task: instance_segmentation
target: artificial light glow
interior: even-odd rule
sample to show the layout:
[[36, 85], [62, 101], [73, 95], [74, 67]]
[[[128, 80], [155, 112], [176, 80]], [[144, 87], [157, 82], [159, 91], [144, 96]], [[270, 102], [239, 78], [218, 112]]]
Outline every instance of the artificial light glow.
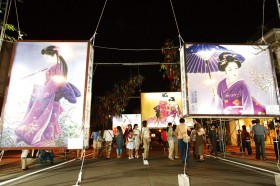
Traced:
[[215, 51], [215, 49], [211, 49], [213, 50], [200, 51], [196, 53], [197, 56], [204, 60], [209, 60], [211, 56], [212, 56]]
[[215, 79], [205, 79], [204, 83], [207, 85], [212, 85], [216, 83], [218, 81]]
[[57, 83], [59, 84], [63, 82], [65, 82], [65, 80], [64, 76], [56, 75], [52, 77], [52, 80]]

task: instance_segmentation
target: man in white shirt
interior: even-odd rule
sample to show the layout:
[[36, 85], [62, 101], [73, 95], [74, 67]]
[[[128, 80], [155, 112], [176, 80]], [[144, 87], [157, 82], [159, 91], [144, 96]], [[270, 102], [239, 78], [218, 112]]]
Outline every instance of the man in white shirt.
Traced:
[[149, 156], [149, 148], [151, 139], [150, 135], [150, 131], [148, 127], [147, 126], [147, 122], [145, 119], [142, 123], [143, 129], [142, 127], [142, 132], [141, 143], [143, 143], [144, 153], [144, 157], [143, 155], [144, 160], [147, 160]]

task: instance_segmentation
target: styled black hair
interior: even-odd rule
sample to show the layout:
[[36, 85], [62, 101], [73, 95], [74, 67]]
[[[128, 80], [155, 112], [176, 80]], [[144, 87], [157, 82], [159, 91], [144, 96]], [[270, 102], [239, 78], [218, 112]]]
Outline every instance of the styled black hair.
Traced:
[[147, 125], [147, 120], [146, 120], [142, 121], [143, 128], [144, 127], [148, 126]]
[[255, 123], [260, 123], [260, 120], [259, 119], [255, 119]]
[[179, 122], [181, 123], [185, 123], [185, 119], [184, 118], [180, 118]]
[[138, 126], [138, 124], [134, 124], [133, 129], [137, 126]]
[[64, 77], [67, 77], [68, 71], [68, 67], [66, 63], [66, 62], [63, 57], [59, 55], [58, 51], [58, 47], [52, 45], [47, 47], [43, 49], [42, 48], [41, 54], [44, 55], [48, 55], [52, 56], [56, 55], [57, 57], [57, 64], [60, 60], [61, 67], [62, 65], [63, 73]]
[[122, 128], [119, 126], [117, 126], [118, 131], [122, 132]]
[[235, 62], [237, 65], [239, 69], [241, 67], [241, 63], [235, 56], [235, 54], [228, 52], [224, 52], [220, 54], [219, 57], [218, 68], [221, 71], [225, 71], [225, 69], [228, 65], [231, 62]]

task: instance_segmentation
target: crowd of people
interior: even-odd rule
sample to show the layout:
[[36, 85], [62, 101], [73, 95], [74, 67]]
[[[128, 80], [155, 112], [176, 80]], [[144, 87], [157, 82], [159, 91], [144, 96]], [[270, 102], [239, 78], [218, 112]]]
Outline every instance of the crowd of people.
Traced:
[[122, 158], [124, 148], [126, 151], [126, 155], [129, 159], [140, 158], [139, 149], [141, 144], [144, 150], [144, 159], [148, 159], [149, 155], [150, 144], [151, 138], [151, 133], [147, 125], [147, 121], [145, 119], [142, 123], [143, 127], [141, 131], [138, 127], [138, 124], [134, 124], [132, 129], [132, 124], [128, 124], [124, 132], [122, 130], [121, 126], [117, 126], [117, 129], [114, 133], [111, 126], [107, 126], [107, 128], [103, 131], [95, 129], [94, 130], [91, 136], [93, 140], [93, 159], [99, 159], [102, 155], [102, 148], [104, 142], [104, 147], [106, 154], [106, 159], [110, 159], [111, 157], [112, 145], [115, 141], [116, 153], [116, 158]]
[[[107, 160], [111, 158], [112, 145], [115, 147], [116, 154], [116, 158], [121, 158], [125, 157], [130, 160], [135, 158], [137, 159], [141, 156], [139, 151], [142, 147], [143, 151], [143, 159], [145, 160], [149, 158], [149, 154], [150, 144], [152, 138], [150, 129], [148, 128], [148, 124], [145, 119], [142, 123], [142, 129], [138, 129], [138, 124], [128, 124], [124, 132], [122, 130], [121, 126], [117, 126], [116, 130], [113, 131], [111, 126], [107, 126], [104, 131], [94, 129], [92, 133], [93, 145], [93, 159], [98, 159], [103, 155], [102, 151], [102, 147]], [[194, 119], [194, 127], [192, 131], [189, 126], [185, 124], [185, 118], [180, 118], [180, 124], [177, 125], [170, 122], [167, 124], [167, 128], [162, 129], [158, 140], [159, 144], [163, 146], [163, 152], [169, 160], [179, 159], [181, 157], [182, 162], [190, 161], [190, 149], [192, 148], [194, 158], [202, 162], [204, 161], [204, 155], [205, 139], [206, 133], [202, 125]], [[211, 152], [216, 158], [218, 155], [216, 145], [217, 138], [216, 129], [215, 127], [212, 127], [208, 135], [210, 140], [212, 144], [212, 148]], [[189, 137], [189, 141], [186, 141], [185, 137]]]
[[[192, 157], [196, 160], [203, 162], [204, 160], [204, 153], [205, 145], [208, 144], [209, 154], [216, 158], [218, 157], [218, 151], [221, 150], [219, 147], [217, 130], [215, 125], [211, 124], [209, 128], [205, 130], [202, 124], [195, 119], [193, 119], [194, 127], [191, 129], [185, 122], [185, 118], [180, 118], [180, 124], [176, 125], [169, 122], [166, 128], [161, 131], [158, 141], [161, 146], [162, 144], [163, 152], [169, 160], [180, 159], [184, 163], [190, 160], [190, 151], [192, 151]], [[91, 136], [92, 140], [93, 154], [92, 158], [95, 159], [101, 158], [104, 154], [106, 159], [110, 159], [112, 150], [115, 149], [116, 154], [116, 158], [121, 158], [125, 157], [130, 160], [136, 158], [136, 159], [141, 158], [140, 149], [143, 149], [143, 159], [146, 160], [149, 158], [150, 143], [152, 139], [151, 131], [148, 127], [148, 123], [145, 119], [142, 123], [142, 129], [138, 128], [138, 124], [128, 124], [124, 132], [121, 126], [117, 126], [115, 131], [112, 130], [112, 126], [107, 126], [104, 131], [94, 128]], [[268, 132], [264, 126], [260, 124], [260, 119], [252, 120], [252, 127], [249, 134], [244, 124], [242, 127], [242, 131], [240, 130], [237, 135], [238, 146], [240, 146], [240, 151], [249, 155], [252, 155], [251, 140], [254, 140], [256, 147], [256, 160], [261, 158], [266, 161], [265, 146], [265, 138]], [[53, 151], [41, 150], [37, 153], [42, 163], [49, 161], [53, 164], [54, 158]], [[26, 158], [28, 151], [24, 150], [22, 154], [22, 170], [29, 169], [26, 166]], [[77, 159], [79, 154], [77, 150]]]

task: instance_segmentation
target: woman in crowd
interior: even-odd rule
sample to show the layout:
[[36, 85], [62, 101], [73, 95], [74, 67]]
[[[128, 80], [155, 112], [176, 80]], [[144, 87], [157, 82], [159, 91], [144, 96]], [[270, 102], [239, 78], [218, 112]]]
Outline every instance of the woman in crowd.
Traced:
[[111, 125], [107, 125], [106, 129], [104, 130], [103, 137], [105, 140], [106, 155], [106, 159], [110, 159], [110, 155], [112, 147], [112, 143], [114, 135], [112, 129], [111, 130], [112, 126]]
[[127, 144], [126, 146], [128, 150], [128, 157], [129, 155], [128, 159], [134, 159], [133, 154], [133, 149], [135, 148], [134, 141], [134, 136], [132, 128], [129, 132], [127, 140]]
[[[128, 124], [126, 128], [124, 133], [125, 141], [127, 142], [128, 137], [129, 133], [129, 132], [132, 128], [132, 125], [130, 124]], [[129, 151], [125, 145], [126, 151], [127, 156], [129, 156]]]
[[124, 143], [124, 139], [122, 129], [120, 126], [117, 126], [116, 137], [116, 148], [117, 158], [121, 158], [122, 156], [122, 151]]
[[135, 158], [139, 158], [140, 157], [139, 154], [140, 138], [140, 130], [138, 128], [138, 124], [134, 124], [133, 131], [134, 137], [135, 151]]
[[203, 137], [205, 133], [205, 132], [200, 123], [199, 123], [195, 120], [196, 127], [195, 128], [196, 137], [195, 148], [195, 153], [198, 157], [199, 155], [199, 160], [200, 162], [204, 161], [204, 137]]

